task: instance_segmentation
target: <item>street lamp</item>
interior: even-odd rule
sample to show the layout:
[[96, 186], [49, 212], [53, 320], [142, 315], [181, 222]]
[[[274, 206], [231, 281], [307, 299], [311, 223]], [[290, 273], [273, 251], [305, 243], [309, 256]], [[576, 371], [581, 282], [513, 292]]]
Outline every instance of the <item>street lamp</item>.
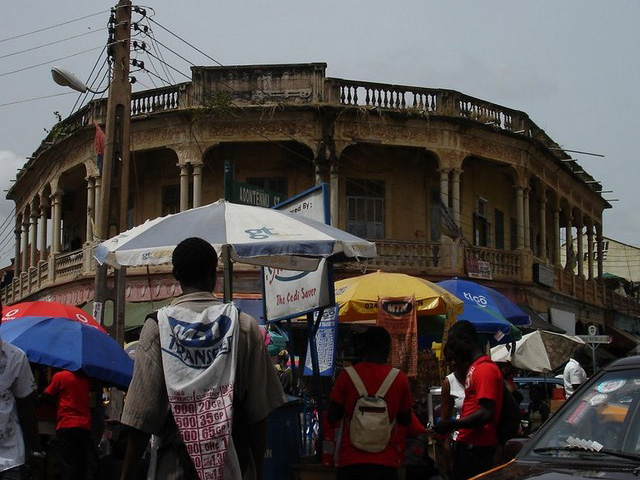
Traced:
[[67, 70], [59, 67], [52, 67], [51, 72], [52, 77], [55, 82], [56, 83], [61, 86], [69, 87], [81, 93], [84, 93], [88, 91], [95, 94], [100, 94], [105, 92], [109, 87], [108, 85], [103, 91], [96, 91], [90, 88], [76, 77], [76, 76]]

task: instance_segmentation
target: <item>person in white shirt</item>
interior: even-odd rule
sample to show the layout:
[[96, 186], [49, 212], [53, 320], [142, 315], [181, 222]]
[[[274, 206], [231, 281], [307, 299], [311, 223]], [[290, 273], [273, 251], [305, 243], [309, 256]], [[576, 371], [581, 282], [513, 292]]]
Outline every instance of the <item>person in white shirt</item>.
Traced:
[[36, 384], [24, 351], [0, 339], [0, 480], [7, 480], [20, 479], [26, 463], [30, 462], [34, 469], [33, 473], [41, 476], [45, 454], [41, 448], [35, 417]]
[[570, 358], [564, 369], [563, 376], [565, 394], [566, 398], [569, 398], [581, 384], [587, 380], [587, 376], [585, 371], [578, 360], [583, 359], [586, 355], [579, 351], [578, 351], [573, 355], [578, 359]]

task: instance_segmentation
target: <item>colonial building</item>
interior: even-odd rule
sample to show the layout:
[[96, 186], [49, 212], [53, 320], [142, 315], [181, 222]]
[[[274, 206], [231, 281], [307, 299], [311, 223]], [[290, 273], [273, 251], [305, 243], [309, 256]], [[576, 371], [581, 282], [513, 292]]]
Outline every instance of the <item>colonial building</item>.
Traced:
[[[192, 82], [132, 94], [129, 187], [119, 207], [126, 208], [129, 227], [149, 219], [216, 201], [224, 195], [223, 174], [225, 161], [233, 160], [237, 180], [291, 196], [324, 181], [329, 184], [333, 225], [376, 242], [380, 257], [366, 264], [366, 268], [405, 272], [436, 280], [457, 276], [476, 277], [544, 316], [552, 309], [574, 316], [579, 331], [587, 323], [605, 324], [611, 312], [635, 317], [640, 310], [635, 302], [606, 290], [602, 282], [603, 211], [611, 205], [601, 197], [601, 186], [524, 113], [449, 90], [365, 82], [325, 77], [325, 63], [192, 68]], [[93, 235], [102, 176], [96, 163], [93, 120], [103, 125], [106, 100], [96, 100], [55, 126], [19, 173], [7, 197], [16, 203], [15, 277], [1, 292], [5, 303], [47, 297], [81, 305], [93, 299]], [[126, 294], [129, 303], [156, 300], [174, 295], [176, 288], [167, 268], [129, 269]], [[253, 267], [237, 267], [235, 291], [260, 293], [259, 274]], [[575, 243], [577, 247], [575, 270], [567, 267], [562, 251]], [[356, 274], [353, 266], [344, 265], [338, 275]]]

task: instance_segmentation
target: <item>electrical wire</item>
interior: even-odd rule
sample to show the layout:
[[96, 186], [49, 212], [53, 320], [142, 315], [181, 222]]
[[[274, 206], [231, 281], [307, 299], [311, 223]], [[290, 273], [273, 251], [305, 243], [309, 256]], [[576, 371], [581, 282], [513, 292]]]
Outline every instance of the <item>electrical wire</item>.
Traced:
[[0, 59], [2, 59], [21, 54], [33, 51], [61, 43], [84, 36], [100, 32], [107, 29], [106, 27], [100, 29], [91, 31], [76, 35], [63, 39], [51, 42], [34, 47], [33, 47], [16, 52], [11, 53], [0, 56]]
[[64, 92], [60, 93], [42, 96], [10, 102], [2, 104], [0, 104], [0, 107], [4, 107], [19, 104], [31, 102], [61, 96], [74, 94], [76, 92]]
[[21, 72], [25, 71], [42, 66], [47, 65], [62, 60], [70, 58], [103, 48], [99, 46], [85, 50], [72, 54], [54, 59], [34, 65], [27, 67], [8, 72], [0, 73], [0, 77], [2, 77]]
[[62, 26], [82, 20], [95, 16], [110, 12], [110, 10], [104, 10], [99, 12], [91, 14], [78, 18], [50, 26], [42, 28], [29, 32], [2, 39], [0, 39], [0, 43], [31, 35]]

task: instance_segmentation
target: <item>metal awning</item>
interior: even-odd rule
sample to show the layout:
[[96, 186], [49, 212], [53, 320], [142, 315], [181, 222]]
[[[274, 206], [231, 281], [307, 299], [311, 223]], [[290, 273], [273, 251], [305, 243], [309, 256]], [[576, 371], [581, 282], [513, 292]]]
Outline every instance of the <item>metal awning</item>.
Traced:
[[616, 347], [630, 350], [634, 349], [640, 345], [640, 337], [630, 332], [628, 332], [617, 327], [607, 326], [607, 333], [611, 335], [612, 339], [612, 346]]
[[531, 330], [544, 330], [556, 333], [566, 333], [566, 331], [558, 327], [545, 319], [532, 309], [526, 305], [519, 305], [520, 308], [526, 312], [529, 316], [531, 320], [531, 324], [526, 326], [518, 327], [522, 330], [528, 331]]

